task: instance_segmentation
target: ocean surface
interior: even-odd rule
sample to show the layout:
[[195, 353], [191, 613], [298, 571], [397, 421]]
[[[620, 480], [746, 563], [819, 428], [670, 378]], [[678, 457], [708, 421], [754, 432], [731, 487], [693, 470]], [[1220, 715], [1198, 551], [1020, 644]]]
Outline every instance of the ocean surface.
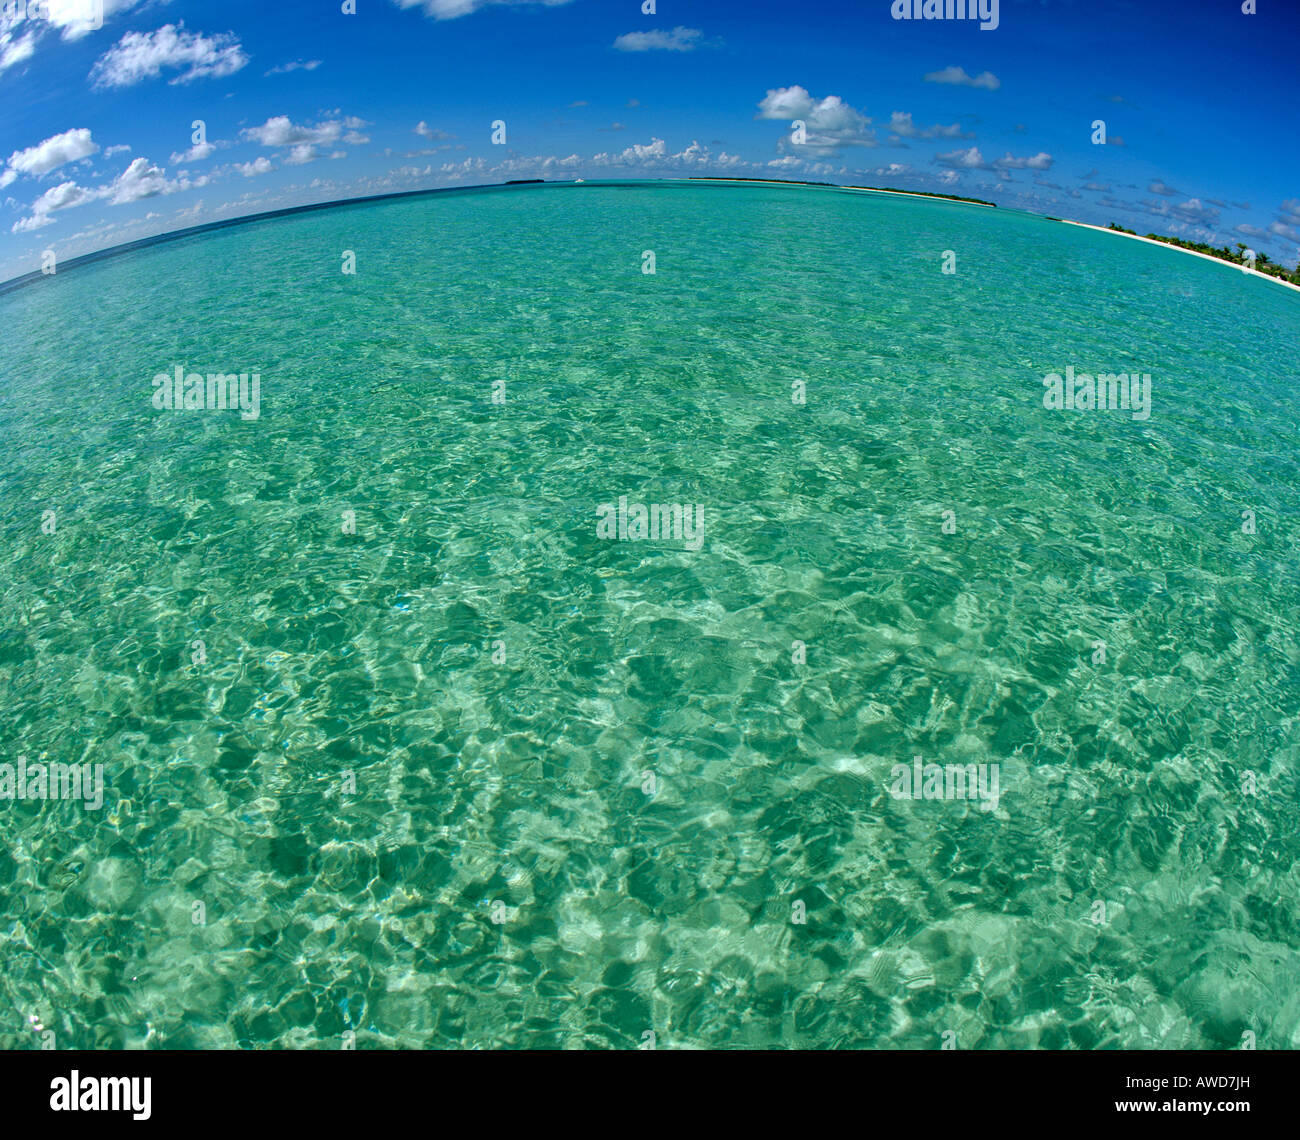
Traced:
[[[1014, 212], [905, 197], [796, 188], [594, 183], [414, 197], [263, 221], [131, 251], [0, 297], [0, 764], [102, 766], [103, 801], [0, 798], [0, 1046], [78, 1048], [1174, 1048], [1300, 1048], [1300, 461], [1300, 293], [1185, 254]], [[1044, 407], [1044, 376], [1149, 373], [1151, 414]], [[176, 371], [259, 376], [258, 411], [156, 408], [154, 377]], [[897, 781], [914, 760], [998, 774], [997, 799], [900, 797]], [[636, 538], [635, 504], [700, 507], [701, 534]]]

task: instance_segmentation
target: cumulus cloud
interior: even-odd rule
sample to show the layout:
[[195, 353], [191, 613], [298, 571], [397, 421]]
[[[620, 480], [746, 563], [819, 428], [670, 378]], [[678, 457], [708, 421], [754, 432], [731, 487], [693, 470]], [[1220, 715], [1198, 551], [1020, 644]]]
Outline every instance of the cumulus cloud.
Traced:
[[99, 196], [97, 192], [83, 188], [72, 181], [67, 181], [46, 191], [33, 203], [31, 216], [14, 224], [11, 232], [31, 231], [52, 223], [51, 213], [85, 204]]
[[1045, 152], [1040, 152], [1035, 155], [1021, 158], [1013, 157], [1009, 152], [993, 162], [994, 167], [1001, 170], [1025, 169], [1043, 171], [1050, 169], [1054, 161], [1051, 155]]
[[592, 161], [593, 165], [643, 165], [664, 159], [667, 155], [666, 143], [662, 139], [653, 138], [649, 144], [633, 144], [618, 155], [600, 154], [593, 157]]
[[42, 0], [46, 22], [61, 31], [62, 38], [70, 41], [77, 40], [96, 30], [97, 17], [102, 15], [105, 21], [114, 14], [137, 7], [143, 0], [102, 0], [102, 8], [97, 11], [85, 0]]
[[1272, 236], [1268, 231], [1249, 224], [1240, 224], [1235, 227], [1233, 232], [1246, 236], [1262, 240], [1271, 240]]
[[894, 111], [887, 129], [900, 138], [927, 140], [939, 138], [967, 138], [971, 136], [963, 132], [959, 124], [944, 126], [938, 125], [927, 128], [921, 128], [913, 125], [911, 113]]
[[414, 129], [414, 133], [432, 141], [441, 141], [454, 139], [456, 136], [440, 129], [431, 128], [425, 121], [421, 120]]
[[958, 150], [934, 156], [936, 163], [955, 169], [992, 169], [991, 164], [987, 163], [978, 147], [973, 146], [965, 150]]
[[83, 187], [70, 180], [48, 190], [33, 202], [30, 215], [13, 225], [14, 233], [35, 230], [50, 224], [54, 213], [102, 200], [111, 205], [123, 205], [158, 196], [205, 185], [209, 180], [205, 177], [192, 181], [187, 178], [167, 179], [163, 169], [141, 157], [136, 159], [117, 177], [110, 182], [94, 188]]
[[420, 8], [431, 18], [439, 20], [459, 18], [473, 13], [484, 7], [504, 5], [519, 6], [540, 4], [546, 7], [562, 6], [572, 0], [393, 0], [401, 9]]
[[1152, 216], [1196, 225], [1213, 226], [1220, 218], [1220, 210], [1196, 198], [1190, 198], [1181, 203], [1172, 203], [1168, 201], [1141, 200], [1138, 204], [1127, 207], [1137, 209]]
[[[492, 165], [480, 157], [467, 158], [459, 163], [444, 163], [437, 172], [440, 177], [451, 180], [525, 176], [540, 177], [551, 175], [568, 178], [584, 170], [606, 168], [652, 171], [675, 171], [730, 170], [749, 165], [736, 156], [721, 152], [715, 153], [697, 140], [679, 152], [671, 152], [663, 139], [653, 138], [648, 143], [632, 145], [620, 151], [599, 153], [586, 158], [579, 155], [534, 157], [514, 156]], [[404, 178], [433, 173], [431, 169], [403, 168], [393, 174]]]
[[702, 30], [678, 26], [667, 32], [660, 29], [628, 33], [620, 36], [614, 41], [613, 47], [617, 50], [627, 52], [640, 52], [658, 50], [685, 52], [691, 51], [701, 44]]
[[796, 147], [798, 153], [821, 157], [837, 154], [839, 148], [846, 146], [875, 147], [877, 143], [870, 119], [834, 94], [817, 101], [800, 85], [785, 88], [770, 89], [759, 105], [758, 119], [801, 121], [805, 123], [805, 141], [801, 144], [795, 144], [789, 136], [783, 137], [778, 145], [783, 152], [789, 147]]
[[965, 150], [958, 150], [935, 156], [935, 162], [955, 170], [974, 169], [1002, 172], [1024, 169], [1043, 171], [1050, 169], [1054, 161], [1051, 155], [1043, 152], [1027, 157], [1015, 157], [1008, 153], [1001, 158], [991, 161], [985, 160], [977, 146], [973, 146]]
[[1148, 191], [1162, 196], [1173, 197], [1180, 196], [1181, 191], [1170, 187], [1160, 180], [1155, 180], [1149, 184]]
[[294, 125], [287, 115], [269, 118], [263, 126], [245, 129], [241, 135], [246, 139], [267, 147], [285, 147], [302, 144], [317, 145], [332, 144], [340, 138], [345, 124], [336, 120], [327, 121], [314, 126]]
[[153, 165], [144, 156], [134, 160], [127, 169], [109, 186], [101, 192], [109, 199], [111, 204], [125, 204], [160, 195], [168, 191], [169, 185], [162, 169]]
[[[116, 14], [138, 7], [147, 0], [23, 0], [36, 11], [24, 13], [13, 0], [0, 0], [0, 74], [32, 57], [43, 42], [57, 37], [65, 41], [76, 41], [91, 33]], [[162, 5], [171, 0], [155, 0]]]
[[21, 174], [32, 176], [42, 175], [70, 162], [76, 161], [98, 152], [100, 148], [93, 141], [90, 129], [76, 128], [51, 137], [36, 145], [21, 151], [16, 151], [9, 157], [7, 175], [11, 175], [5, 185]]
[[600, 153], [587, 160], [586, 165], [597, 166], [642, 167], [648, 169], [670, 170], [675, 169], [696, 169], [706, 167], [731, 168], [743, 163], [738, 156], [729, 155], [724, 151], [715, 155], [709, 148], [695, 140], [687, 147], [678, 153], [670, 153], [664, 140], [654, 137], [649, 144], [634, 144], [615, 154]]
[[1182, 221], [1192, 222], [1207, 225], [1214, 225], [1220, 217], [1220, 210], [1202, 203], [1198, 198], [1191, 198], [1186, 201], [1171, 207], [1169, 211]]
[[340, 142], [352, 145], [363, 145], [371, 140], [359, 131], [370, 123], [353, 115], [341, 120], [328, 120], [313, 126], [295, 124], [286, 116], [275, 116], [261, 126], [243, 130], [241, 138], [255, 142], [265, 147], [283, 150], [282, 161], [288, 165], [302, 165], [321, 157], [321, 147], [331, 147]]
[[129, 32], [96, 62], [89, 77], [96, 88], [130, 87], [146, 80], [159, 77], [164, 70], [176, 70], [181, 73], [168, 81], [172, 85], [189, 83], [201, 78], [221, 78], [241, 70], [249, 61], [237, 38], [231, 32], [210, 37], [186, 31], [181, 24], [165, 26], [152, 33]]
[[929, 73], [924, 76], [925, 82], [965, 86], [995, 91], [1001, 87], [1001, 81], [992, 73], [986, 70], [976, 77], [970, 77], [962, 67], [950, 66], [941, 70]]
[[275, 168], [268, 158], [264, 156], [260, 156], [250, 163], [236, 164], [234, 168], [245, 177], [252, 177], [271, 172]]
[[217, 149], [214, 144], [205, 142], [193, 145], [187, 152], [175, 153], [170, 156], [170, 161], [176, 165], [207, 160]]

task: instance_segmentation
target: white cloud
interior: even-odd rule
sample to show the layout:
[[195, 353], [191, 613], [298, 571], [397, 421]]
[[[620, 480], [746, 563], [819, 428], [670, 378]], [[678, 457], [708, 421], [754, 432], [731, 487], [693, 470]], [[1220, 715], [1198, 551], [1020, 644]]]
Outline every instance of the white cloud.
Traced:
[[215, 144], [205, 142], [193, 145], [187, 152], [175, 153], [170, 156], [170, 161], [177, 165], [194, 162], [203, 161], [210, 157], [217, 149]]
[[985, 161], [978, 147], [973, 146], [965, 150], [958, 150], [942, 154], [936, 155], [935, 160], [938, 164], [958, 169], [991, 169], [990, 165]]
[[[640, 167], [654, 170], [677, 169], [698, 169], [706, 166], [729, 167], [741, 163], [740, 158], [722, 152], [715, 156], [708, 148], [695, 140], [681, 152], [669, 153], [665, 141], [656, 137], [648, 144], [634, 144], [617, 153], [612, 154], [603, 152], [593, 156], [582, 165], [593, 167], [611, 166], [624, 167]], [[581, 164], [581, 160], [575, 155], [565, 162], [573, 165]]]
[[797, 153], [821, 157], [835, 154], [841, 146], [873, 147], [877, 145], [875, 133], [870, 127], [871, 119], [845, 102], [838, 96], [832, 95], [817, 101], [803, 87], [797, 85], [787, 88], [770, 89], [759, 105], [757, 119], [804, 121], [806, 138], [804, 144], [795, 144], [789, 136], [782, 137], [778, 145], [783, 152], [789, 147], [794, 147]]
[[440, 141], [454, 139], [454, 135], [439, 129], [430, 128], [428, 124], [422, 120], [414, 129], [414, 133], [432, 141]]
[[1180, 222], [1197, 225], [1212, 226], [1216, 224], [1220, 216], [1220, 210], [1203, 202], [1197, 198], [1191, 198], [1181, 203], [1172, 203], [1166, 200], [1155, 201], [1149, 200], [1142, 200], [1136, 204], [1129, 204], [1127, 208], [1139, 210], [1153, 216], [1168, 220], [1173, 219]]
[[[632, 145], [619, 152], [597, 154], [585, 159], [576, 153], [565, 157], [554, 156], [512, 157], [494, 165], [477, 156], [458, 163], [444, 163], [437, 172], [441, 177], [451, 179], [554, 175], [567, 178], [587, 169], [611, 168], [634, 168], [647, 171], [716, 169], [723, 170], [749, 165], [737, 157], [723, 152], [715, 154], [696, 140], [680, 152], [670, 153], [663, 139], [653, 138], [649, 143]], [[418, 168], [404, 167], [392, 175], [407, 178], [431, 172], [431, 167], [422, 172]], [[381, 188], [379, 182], [371, 188]]]
[[164, 69], [179, 70], [180, 74], [168, 81], [172, 85], [188, 83], [200, 78], [222, 78], [240, 70], [250, 61], [237, 38], [231, 32], [210, 37], [185, 31], [183, 25], [166, 25], [152, 33], [129, 32], [96, 62], [89, 76], [95, 86], [101, 88], [130, 87], [146, 80], [159, 77]]
[[349, 145], [363, 145], [370, 142], [370, 137], [361, 133], [361, 128], [371, 125], [365, 120], [354, 116], [350, 116], [344, 119], [343, 124], [347, 131], [342, 141]]
[[663, 139], [653, 138], [650, 144], [635, 144], [624, 150], [617, 160], [632, 163], [643, 163], [664, 158], [666, 154], [666, 145]]
[[143, 157], [134, 159], [129, 167], [109, 186], [101, 192], [110, 199], [111, 204], [120, 205], [159, 195], [169, 191], [169, 185], [162, 169], [153, 165]]
[[1001, 88], [1001, 81], [992, 73], [986, 70], [976, 77], [972, 77], [965, 72], [964, 68], [957, 66], [950, 66], [941, 70], [929, 73], [923, 77], [926, 82], [974, 87], [995, 91]]
[[1171, 207], [1171, 212], [1181, 220], [1188, 222], [1209, 225], [1215, 224], [1220, 216], [1220, 210], [1204, 204], [1198, 198], [1191, 198], [1182, 203]]
[[343, 123], [333, 120], [324, 122], [313, 127], [293, 124], [289, 117], [283, 115], [270, 118], [262, 126], [243, 130], [242, 137], [266, 147], [285, 147], [303, 144], [325, 145], [337, 142], [342, 133]]
[[640, 52], [658, 50], [685, 52], [692, 51], [698, 46], [702, 34], [701, 30], [678, 26], [667, 32], [660, 29], [628, 33], [620, 36], [614, 41], [613, 47], [617, 50], [627, 52]]
[[270, 77], [276, 75], [289, 73], [299, 70], [313, 71], [323, 63], [319, 60], [312, 60], [308, 61], [295, 61], [274, 67], [264, 73], [264, 77]]
[[892, 113], [888, 129], [901, 138], [929, 139], [970, 137], [963, 132], [959, 124], [944, 126], [938, 125], [927, 128], [920, 128], [913, 125], [911, 113], [896, 111]]
[[252, 177], [271, 172], [275, 168], [266, 156], [260, 156], [252, 162], [243, 164], [236, 164], [234, 168], [245, 177]]
[[95, 188], [83, 187], [72, 181], [66, 181], [42, 194], [31, 206], [31, 215], [12, 226], [13, 232], [31, 231], [49, 224], [53, 213], [105, 199], [110, 205], [122, 205], [161, 195], [207, 185], [207, 176], [191, 182], [187, 177], [168, 181], [163, 170], [141, 157], [136, 159], [113, 181]]
[[398, 7], [405, 9], [416, 7], [423, 9], [426, 15], [437, 20], [455, 19], [472, 13], [484, 7], [496, 5], [530, 5], [541, 4], [548, 7], [562, 6], [572, 0], [394, 0]]
[[106, 22], [108, 17], [118, 12], [129, 10], [140, 4], [142, 0], [101, 0], [101, 5], [93, 9], [88, 0], [42, 0], [46, 22], [61, 30], [63, 40], [77, 40], [95, 31], [101, 15]]
[[12, 232], [16, 233], [35, 230], [50, 224], [53, 220], [49, 215], [58, 211], [75, 207], [94, 200], [100, 196], [99, 192], [81, 187], [72, 181], [67, 181], [46, 191], [32, 204], [30, 217], [22, 219], [13, 225]]
[[340, 142], [350, 145], [362, 145], [370, 141], [369, 137], [360, 133], [359, 128], [371, 125], [365, 120], [352, 115], [342, 120], [329, 120], [313, 126], [296, 125], [286, 116], [278, 116], [267, 120], [263, 126], [245, 129], [242, 133], [243, 138], [269, 148], [282, 148], [288, 151], [280, 159], [287, 165], [302, 165], [322, 157], [321, 148], [333, 146]]
[[935, 163], [959, 170], [963, 169], [995, 171], [1003, 173], [1010, 170], [1027, 169], [1041, 171], [1050, 169], [1054, 161], [1051, 155], [1043, 151], [1036, 155], [1021, 158], [1015, 157], [1008, 153], [992, 162], [986, 161], [977, 147], [973, 146], [965, 150], [958, 150], [935, 156]]
[[12, 153], [8, 161], [9, 171], [15, 174], [42, 175], [61, 166], [96, 153], [101, 149], [93, 142], [90, 129], [77, 128], [49, 138], [33, 147]]
[[12, 233], [30, 232], [54, 222], [47, 214], [34, 214], [29, 217], [21, 219], [10, 228]]
[[[77, 41], [97, 30], [113, 15], [130, 10], [142, 4], [146, 0], [0, 0], [0, 74], [32, 57], [42, 44], [57, 37], [66, 42]], [[158, 5], [168, 4], [171, 0], [153, 0]]]
[[106, 159], [121, 153], [129, 153], [132, 149], [131, 144], [118, 144], [107, 148], [102, 152]]
[[30, 31], [15, 39], [10, 32], [0, 37], [0, 73], [17, 64], [29, 58], [34, 54], [37, 37], [35, 33]]
[[1051, 155], [1045, 152], [1040, 152], [1035, 155], [1022, 158], [1013, 157], [1009, 152], [993, 162], [994, 167], [1000, 170], [1026, 169], [1040, 171], [1044, 171], [1050, 169], [1054, 161]]
[[1149, 184], [1148, 191], [1162, 196], [1171, 197], [1179, 196], [1181, 192], [1167, 185], [1162, 180], [1155, 180]]

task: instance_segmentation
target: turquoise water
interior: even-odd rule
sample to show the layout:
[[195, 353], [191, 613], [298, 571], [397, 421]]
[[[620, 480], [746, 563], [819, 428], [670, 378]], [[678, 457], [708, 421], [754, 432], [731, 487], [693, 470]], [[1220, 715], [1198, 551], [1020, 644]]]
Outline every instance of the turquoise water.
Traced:
[[[1078, 1048], [1300, 1046], [1298, 404], [1300, 294], [1174, 251], [1006, 211], [888, 196], [792, 189], [591, 184], [415, 198], [258, 222], [109, 259], [0, 297], [0, 696], [0, 763], [103, 763], [104, 805], [0, 799], [0, 1047], [234, 1047], [467, 1047], [676, 1047]], [[1065, 371], [1150, 373], [1151, 415], [1045, 409], [1043, 377]], [[259, 374], [260, 412], [154, 410], [153, 376], [187, 371]], [[703, 506], [702, 542], [599, 538], [598, 507], [629, 501]], [[998, 803], [892, 797], [894, 764], [998, 764]]]

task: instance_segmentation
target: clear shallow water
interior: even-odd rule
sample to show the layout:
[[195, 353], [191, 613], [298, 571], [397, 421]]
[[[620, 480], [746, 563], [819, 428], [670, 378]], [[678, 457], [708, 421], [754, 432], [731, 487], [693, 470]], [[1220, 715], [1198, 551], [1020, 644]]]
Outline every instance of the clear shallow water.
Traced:
[[[0, 761], [103, 762], [105, 807], [0, 801], [0, 1047], [38, 1046], [45, 1025], [61, 1047], [327, 1047], [355, 1029], [358, 1046], [635, 1046], [812, 1047], [1013, 1047], [1233, 1047], [1249, 1029], [1262, 1047], [1300, 1047], [1300, 835], [1296, 772], [1300, 687], [1296, 364], [1300, 295], [1184, 254], [1003, 211], [899, 198], [783, 189], [591, 185], [410, 199], [251, 224], [108, 260], [0, 298]], [[1043, 409], [1041, 377], [1066, 369], [1151, 373], [1152, 418]], [[913, 758], [1000, 764], [1000, 808], [889, 797], [891, 767]], [[261, 414], [154, 411], [152, 377], [175, 368], [261, 374]], [[595, 509], [620, 497], [705, 506], [704, 545], [599, 540]], [[357, 276], [340, 274], [342, 250], [357, 252]]]

